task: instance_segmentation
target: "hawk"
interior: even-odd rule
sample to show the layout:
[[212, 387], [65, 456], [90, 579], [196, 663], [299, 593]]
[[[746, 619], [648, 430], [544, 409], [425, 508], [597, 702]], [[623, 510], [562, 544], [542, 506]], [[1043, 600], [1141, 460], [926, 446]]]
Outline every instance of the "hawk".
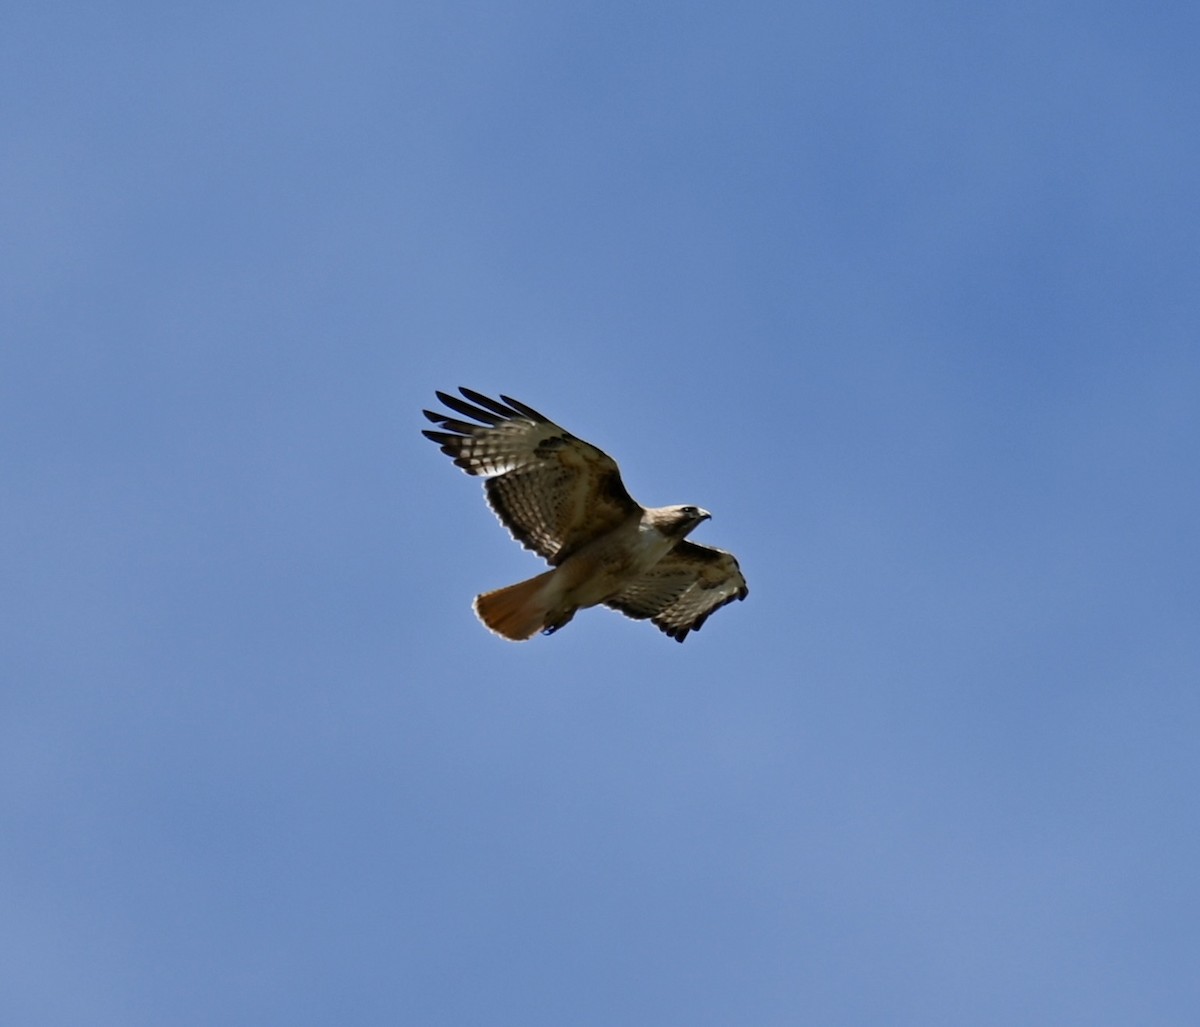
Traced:
[[617, 463], [603, 451], [570, 433], [530, 407], [505, 395], [499, 401], [462, 387], [462, 399], [440, 391], [435, 394], [448, 409], [477, 423], [426, 409], [424, 415], [444, 430], [422, 432], [468, 474], [484, 477], [487, 502], [515, 539], [547, 560], [552, 569], [520, 583], [476, 596], [474, 612], [491, 631], [514, 642], [530, 639], [538, 632], [550, 635], [568, 623], [579, 609], [604, 604], [634, 619], [649, 619], [664, 633], [680, 642], [702, 626], [712, 612], [736, 599], [745, 600], [749, 590], [736, 560], [730, 553], [688, 541], [687, 536], [711, 514], [693, 504], [644, 509], [624, 488]]

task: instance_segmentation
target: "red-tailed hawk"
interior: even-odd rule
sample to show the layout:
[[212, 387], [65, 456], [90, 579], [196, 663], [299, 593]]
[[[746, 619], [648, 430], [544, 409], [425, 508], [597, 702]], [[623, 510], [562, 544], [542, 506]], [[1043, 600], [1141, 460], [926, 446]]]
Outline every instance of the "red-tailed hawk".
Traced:
[[426, 409], [424, 415], [445, 431], [423, 431], [468, 474], [484, 477], [488, 503], [514, 538], [546, 559], [553, 569], [523, 582], [475, 597], [474, 611], [490, 630], [512, 641], [527, 640], [538, 632], [553, 633], [569, 622], [578, 610], [602, 603], [635, 619], [650, 619], [661, 631], [681, 642], [716, 609], [748, 594], [747, 584], [732, 554], [685, 540], [687, 535], [711, 514], [693, 505], [642, 508], [627, 492], [615, 461], [601, 450], [576, 437], [526, 405], [503, 395], [500, 402], [463, 387], [459, 390], [468, 401], [437, 391], [439, 401], [478, 424]]

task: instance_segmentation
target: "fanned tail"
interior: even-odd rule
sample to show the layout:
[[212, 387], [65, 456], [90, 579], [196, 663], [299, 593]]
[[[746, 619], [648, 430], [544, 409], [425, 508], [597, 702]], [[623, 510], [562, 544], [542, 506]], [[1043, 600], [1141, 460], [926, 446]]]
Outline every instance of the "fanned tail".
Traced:
[[519, 583], [479, 595], [474, 601], [473, 607], [480, 620], [493, 632], [511, 641], [528, 640], [546, 627], [551, 608], [542, 588], [555, 571], [551, 570]]

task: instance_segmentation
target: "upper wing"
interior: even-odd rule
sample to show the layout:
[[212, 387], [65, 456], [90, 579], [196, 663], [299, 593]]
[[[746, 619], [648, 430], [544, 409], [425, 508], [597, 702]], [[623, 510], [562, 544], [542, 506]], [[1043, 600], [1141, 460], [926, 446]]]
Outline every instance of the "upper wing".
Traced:
[[637, 619], [651, 618], [653, 623], [670, 637], [682, 642], [690, 631], [699, 630], [710, 614], [727, 603], [747, 598], [748, 587], [735, 558], [728, 552], [682, 540], [649, 572], [636, 579], [605, 604]]
[[642, 508], [630, 497], [622, 482], [616, 462], [599, 449], [574, 436], [533, 409], [504, 395], [500, 402], [460, 386], [460, 391], [471, 403], [439, 391], [436, 396], [452, 410], [481, 423], [473, 424], [438, 412], [424, 411], [426, 417], [447, 430], [423, 432], [469, 474], [484, 476], [487, 499], [493, 510], [517, 540], [556, 565], [581, 546], [609, 531], [628, 518], [640, 516]]

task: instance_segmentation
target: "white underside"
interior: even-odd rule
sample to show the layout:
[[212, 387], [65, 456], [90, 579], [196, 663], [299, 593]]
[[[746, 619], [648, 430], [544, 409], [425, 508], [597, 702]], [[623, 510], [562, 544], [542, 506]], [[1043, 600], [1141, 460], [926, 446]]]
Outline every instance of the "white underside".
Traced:
[[548, 579], [544, 595], [547, 606], [553, 610], [590, 607], [603, 602], [619, 592], [631, 581], [654, 567], [675, 546], [675, 540], [651, 525], [637, 524], [595, 541], [567, 559]]

